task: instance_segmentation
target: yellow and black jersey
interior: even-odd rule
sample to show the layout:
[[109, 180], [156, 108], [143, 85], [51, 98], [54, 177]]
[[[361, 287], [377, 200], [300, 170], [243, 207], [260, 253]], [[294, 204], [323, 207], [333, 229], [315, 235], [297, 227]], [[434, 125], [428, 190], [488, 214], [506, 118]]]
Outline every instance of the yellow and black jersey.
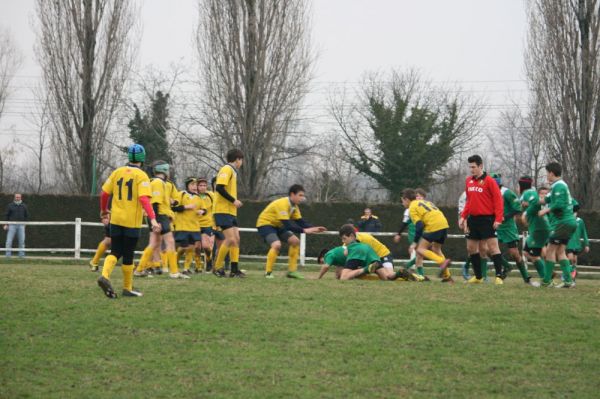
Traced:
[[423, 231], [427, 233], [449, 228], [449, 225], [443, 213], [431, 202], [424, 200], [413, 200], [409, 206], [409, 213], [412, 223], [416, 225], [420, 220], [423, 224]]
[[186, 231], [195, 232], [200, 230], [200, 226], [198, 214], [197, 212], [201, 209], [201, 203], [200, 199], [197, 195], [186, 191], [182, 191], [178, 200], [179, 206], [184, 206], [192, 204], [197, 206], [193, 209], [187, 209], [180, 212], [175, 212], [174, 226], [176, 231]]
[[122, 226], [128, 228], [140, 228], [142, 224], [143, 210], [139, 198], [143, 196], [152, 197], [149, 177], [144, 171], [135, 166], [128, 165], [115, 169], [102, 186], [103, 191], [112, 196], [111, 205], [111, 224]]
[[[227, 164], [220, 169], [217, 175], [216, 185], [224, 185], [228, 194], [235, 199], [237, 199], [237, 172], [233, 166], [229, 164]], [[237, 217], [237, 209], [234, 204], [217, 192], [215, 194], [215, 204], [214, 213], [229, 214]]]
[[202, 193], [198, 194], [200, 201], [200, 209], [206, 209], [206, 214], [199, 216], [199, 221], [201, 229], [202, 228], [210, 227], [214, 227], [213, 211], [214, 203], [214, 193], [210, 192], [205, 192], [207, 193]]
[[302, 218], [299, 207], [293, 204], [287, 196], [273, 201], [268, 205], [265, 208], [260, 214], [257, 220], [256, 227], [267, 226], [278, 228], [284, 227], [282, 221], [291, 220], [298, 220]]
[[156, 178], [151, 179], [151, 189], [152, 193], [151, 204], [158, 204], [158, 214], [163, 215], [169, 216], [170, 218], [174, 218], [174, 213], [171, 208], [170, 198], [167, 193], [167, 183], [159, 177], [154, 177]]
[[367, 245], [372, 248], [379, 257], [384, 257], [389, 256], [391, 252], [387, 246], [386, 246], [369, 233], [359, 232], [355, 234], [358, 241]]

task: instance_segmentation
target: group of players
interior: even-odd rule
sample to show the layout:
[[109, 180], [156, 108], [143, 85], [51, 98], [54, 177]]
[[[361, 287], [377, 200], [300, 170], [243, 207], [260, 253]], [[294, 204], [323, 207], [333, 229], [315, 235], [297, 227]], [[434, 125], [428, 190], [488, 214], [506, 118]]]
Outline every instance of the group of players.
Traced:
[[[128, 148], [128, 164], [113, 171], [102, 187], [100, 206], [102, 220], [106, 227], [106, 234], [90, 264], [93, 271], [97, 271], [100, 258], [109, 246], [111, 251], [105, 259], [98, 284], [108, 298], [118, 297], [109, 279], [118, 261], [122, 257], [123, 296], [137, 297], [143, 294], [133, 288], [133, 276], [144, 277], [165, 272], [173, 279], [190, 279], [192, 261], [196, 260], [196, 271], [201, 272], [204, 268], [219, 277], [225, 277], [225, 260], [229, 259], [231, 270], [228, 277], [242, 278], [246, 275], [239, 267], [239, 233], [236, 211], [244, 204], [237, 198], [237, 173], [243, 162], [243, 152], [234, 148], [227, 153], [227, 164], [220, 169], [214, 181], [213, 191], [209, 191], [207, 178], [187, 178], [184, 191], [179, 191], [169, 179], [169, 165], [159, 160], [152, 165], [152, 180], [141, 168], [145, 159], [145, 151], [142, 145], [134, 144]], [[450, 227], [443, 213], [428, 200], [423, 190], [405, 189], [402, 194], [402, 203], [407, 208], [401, 231], [393, 239], [399, 242], [403, 228], [409, 225], [411, 260], [407, 266], [395, 272], [390, 250], [370, 234], [357, 232], [353, 225], [341, 226], [339, 233], [343, 245], [321, 253], [318, 261], [323, 265], [318, 278], [322, 278], [331, 265], [336, 267], [336, 277], [342, 280], [357, 278], [374, 278], [385, 280], [427, 281], [423, 267], [424, 258], [439, 264], [441, 282], [453, 282], [449, 267], [451, 262], [441, 251]], [[476, 276], [469, 277], [467, 270], [462, 271], [469, 283], [481, 283], [487, 275], [484, 257], [489, 256], [493, 260], [496, 271], [496, 284], [501, 284], [509, 269], [499, 250], [498, 238], [507, 245], [526, 282], [533, 285], [517, 249], [519, 237], [514, 218], [521, 211], [513, 204], [519, 201], [511, 191], [501, 187], [501, 181], [485, 174], [480, 156], [469, 157], [471, 174], [466, 183], [466, 199], [458, 224], [466, 231], [468, 256]], [[544, 285], [567, 287], [574, 285], [564, 248], [574, 231], [572, 201], [566, 185], [560, 178], [560, 165], [548, 164], [548, 180], [553, 183], [550, 195], [539, 195], [531, 186], [531, 180], [521, 179], [523, 218], [528, 223], [530, 232], [525, 250], [528, 258], [535, 263]], [[296, 183], [289, 188], [288, 195], [273, 201], [259, 214], [256, 225], [258, 232], [269, 247], [264, 278], [273, 278], [273, 268], [283, 243], [288, 243], [288, 278], [304, 278], [297, 270], [300, 241], [294, 233], [319, 233], [327, 230], [322, 226], [313, 226], [302, 218], [299, 205], [305, 198], [305, 189]], [[150, 233], [149, 241], [136, 268], [132, 262], [144, 214], [149, 221]], [[564, 282], [559, 285], [550, 280], [556, 259], [562, 265]], [[183, 270], [179, 269], [178, 257], [185, 255]], [[551, 230], [546, 217], [550, 213]], [[550, 205], [541, 210], [543, 204]]]

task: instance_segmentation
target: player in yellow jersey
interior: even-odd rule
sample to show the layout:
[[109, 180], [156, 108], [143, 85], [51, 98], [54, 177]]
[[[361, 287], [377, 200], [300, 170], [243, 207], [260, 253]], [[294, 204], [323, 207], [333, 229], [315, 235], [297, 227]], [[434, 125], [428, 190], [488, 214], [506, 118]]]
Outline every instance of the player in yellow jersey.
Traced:
[[154, 162], [152, 167], [153, 177], [151, 180], [151, 203], [156, 216], [156, 220], [161, 226], [161, 231], [157, 233], [151, 232], [149, 238], [149, 243], [144, 251], [134, 275], [138, 277], [145, 277], [149, 275], [146, 269], [151, 268], [155, 254], [160, 251], [161, 245], [164, 241], [166, 255], [171, 277], [175, 278], [179, 277], [177, 263], [177, 255], [175, 251], [175, 242], [172, 231], [171, 224], [174, 217], [174, 213], [171, 209], [170, 196], [167, 192], [167, 186], [166, 182], [169, 175], [169, 163], [160, 160]]
[[447, 233], [449, 226], [447, 220], [441, 211], [432, 203], [423, 199], [418, 199], [415, 190], [409, 189], [405, 189], [402, 193], [402, 202], [405, 207], [409, 209], [409, 213], [411, 220], [415, 225], [416, 229], [415, 237], [417, 257], [416, 263], [417, 267], [422, 267], [423, 257], [434, 261], [440, 266], [440, 276], [443, 282], [453, 282], [449, 269], [450, 259], [446, 259], [442, 253], [441, 248], [447, 237]]
[[102, 256], [110, 247], [111, 242], [110, 237], [110, 227], [109, 229], [110, 221], [110, 216], [111, 215], [107, 214], [101, 217], [101, 221], [104, 226], [104, 236], [103, 240], [99, 243], [96, 251], [93, 258], [89, 262], [90, 267], [90, 271], [94, 272], [98, 272], [99, 268], [99, 262]]
[[201, 241], [199, 216], [204, 214], [205, 210], [201, 209], [201, 203], [200, 199], [197, 195], [197, 182], [195, 178], [189, 177], [185, 182], [186, 189], [180, 193], [180, 198], [177, 206], [173, 206], [172, 210], [176, 212], [175, 219], [175, 240], [180, 251], [186, 254], [183, 273], [178, 274], [184, 278], [189, 278], [190, 273], [190, 267], [195, 253], [199, 254], [201, 249]]
[[199, 220], [200, 226], [202, 249], [205, 255], [206, 265], [206, 270], [208, 271], [212, 270], [212, 253], [214, 245], [214, 234], [213, 230], [214, 226], [213, 210], [214, 204], [214, 193], [208, 191], [208, 180], [205, 178], [197, 178], [197, 188], [198, 196], [201, 201], [201, 209], [205, 210], [205, 214], [201, 215]]
[[281, 241], [285, 242], [289, 245], [288, 252], [289, 261], [287, 277], [292, 278], [301, 279], [305, 278], [297, 271], [297, 265], [300, 252], [300, 241], [294, 233], [304, 233], [308, 234], [326, 231], [326, 227], [320, 226], [314, 227], [303, 219], [300, 212], [299, 204], [305, 200], [305, 189], [300, 184], [293, 184], [288, 191], [288, 196], [273, 201], [260, 213], [256, 224], [258, 232], [263, 239], [270, 247], [267, 257], [265, 278], [274, 278], [272, 273], [274, 264], [281, 249]]
[[221, 229], [225, 237], [224, 241], [221, 245], [215, 263], [213, 273], [219, 277], [225, 277], [224, 266], [225, 257], [229, 254], [231, 263], [231, 271], [229, 276], [242, 278], [246, 276], [239, 268], [239, 249], [240, 241], [239, 230], [237, 220], [237, 210], [244, 204], [237, 197], [237, 171], [242, 165], [244, 156], [242, 151], [238, 149], [232, 149], [227, 152], [226, 159], [228, 163], [219, 170], [216, 181], [216, 189], [214, 215], [215, 224]]
[[143, 294], [133, 289], [133, 261], [135, 247], [139, 238], [143, 215], [142, 210], [146, 212], [151, 224], [153, 232], [160, 232], [161, 226], [156, 220], [155, 214], [150, 203], [151, 192], [149, 179], [146, 173], [140, 168], [145, 159], [145, 151], [142, 145], [134, 144], [128, 147], [128, 164], [113, 171], [102, 187], [100, 207], [102, 217], [108, 214], [108, 198], [112, 195], [110, 218], [111, 253], [105, 258], [102, 274], [98, 280], [98, 284], [108, 298], [116, 298], [117, 296], [110, 282], [110, 276], [116, 265], [118, 259], [122, 257], [123, 289], [123, 296], [137, 297]]

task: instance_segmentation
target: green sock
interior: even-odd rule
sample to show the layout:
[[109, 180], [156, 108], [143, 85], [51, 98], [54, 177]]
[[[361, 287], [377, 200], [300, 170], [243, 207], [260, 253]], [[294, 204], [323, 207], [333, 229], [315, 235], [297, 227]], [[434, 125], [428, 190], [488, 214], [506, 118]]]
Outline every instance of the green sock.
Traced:
[[505, 257], [502, 257], [502, 263], [504, 270], [504, 271], [507, 275], [512, 269], [512, 265], [509, 263]]
[[416, 257], [414, 258], [409, 260], [409, 261], [406, 266], [406, 269], [408, 269], [415, 265], [416, 263]]
[[363, 270], [365, 274], [369, 274], [369, 265], [368, 265], [364, 267]]
[[534, 262], [534, 265], [537, 271], [540, 278], [543, 279], [544, 279], [545, 273], [545, 268], [544, 261], [540, 259], [539, 259]]
[[423, 266], [419, 266], [418, 268], [417, 266], [417, 272], [420, 276], [424, 276], [424, 268]]
[[486, 258], [484, 259], [482, 259], [481, 264], [482, 275], [483, 279], [485, 279], [487, 278], [488, 268], [488, 259]]
[[544, 276], [544, 283], [550, 283], [552, 280], [552, 276], [554, 269], [555, 263], [556, 262], [547, 260], [545, 261]]
[[563, 276], [565, 282], [570, 283], [572, 283], [572, 279], [571, 272], [572, 271], [570, 262], [568, 259], [564, 259], [559, 261]]
[[518, 269], [521, 274], [524, 281], [526, 282], [530, 279], [526, 265], [522, 260], [521, 262], [517, 263], [517, 265]]

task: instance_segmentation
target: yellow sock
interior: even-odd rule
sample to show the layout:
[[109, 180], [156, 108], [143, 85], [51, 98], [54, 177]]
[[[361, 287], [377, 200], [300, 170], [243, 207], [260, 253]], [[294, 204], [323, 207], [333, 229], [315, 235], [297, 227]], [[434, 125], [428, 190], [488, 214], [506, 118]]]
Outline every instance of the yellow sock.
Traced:
[[212, 261], [212, 250], [206, 250], [204, 251], [205, 255], [205, 260], [207, 263]]
[[153, 261], [152, 263], [152, 267], [155, 268], [160, 268], [161, 266], [161, 262], [159, 261]]
[[194, 255], [194, 259], [196, 266], [196, 271], [203, 270], [203, 264], [201, 256], [199, 254], [195, 253]]
[[146, 269], [151, 261], [153, 253], [153, 248], [149, 246], [147, 246], [144, 250], [142, 255], [138, 264], [137, 271], [140, 272]]
[[104, 241], [101, 241], [98, 245], [97, 250], [91, 262], [92, 264], [97, 265], [98, 265], [100, 259], [105, 252], [106, 250], [106, 246], [104, 243]]
[[272, 248], [271, 247], [267, 254], [266, 271], [267, 273], [271, 273], [273, 271], [273, 267], [279, 254], [280, 253], [276, 250]]
[[217, 257], [215, 263], [214, 268], [215, 266], [215, 270], [219, 270], [223, 268], [224, 266], [224, 262], [227, 254], [229, 253], [230, 249], [227, 245], [224, 244], [223, 243], [219, 249]]
[[184, 270], [189, 270], [191, 266], [192, 260], [193, 262], [194, 252], [194, 248], [188, 248], [185, 253], [184, 268]]
[[229, 255], [230, 253], [230, 258], [231, 262], [239, 262], [239, 247], [231, 247], [230, 250]]
[[168, 268], [168, 257], [166, 252], [162, 252], [160, 253], [161, 261], [161, 267], [164, 268]]
[[179, 269], [178, 270], [177, 252], [173, 251], [167, 251], [167, 255], [168, 261], [169, 271], [172, 275], [178, 273]]
[[110, 279], [110, 277], [115, 267], [117, 262], [117, 258], [113, 255], [111, 254], [106, 257], [104, 263], [102, 271], [102, 276], [107, 279]]
[[288, 271], [292, 272], [296, 272], [297, 271], [297, 267], [300, 250], [299, 246], [290, 246], [288, 252], [288, 258], [289, 256], [288, 265]]
[[122, 265], [123, 281], [123, 287], [125, 290], [132, 291], [133, 289], [133, 270], [134, 266], [132, 265]]
[[430, 250], [426, 250], [424, 253], [424, 255], [426, 258], [431, 260], [437, 263], [438, 264], [442, 264], [440, 263], [444, 262], [445, 258], [444, 256], [441, 256]]

